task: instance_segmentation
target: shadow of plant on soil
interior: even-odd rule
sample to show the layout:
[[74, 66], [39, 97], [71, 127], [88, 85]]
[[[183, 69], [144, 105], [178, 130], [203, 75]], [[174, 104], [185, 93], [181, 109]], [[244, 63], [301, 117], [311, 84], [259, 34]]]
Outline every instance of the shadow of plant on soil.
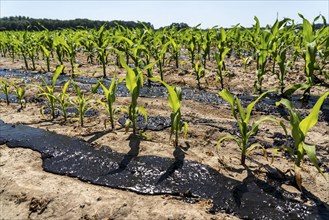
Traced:
[[142, 137], [139, 136], [134, 134], [132, 134], [126, 139], [129, 140], [129, 145], [130, 149], [128, 153], [124, 155], [122, 160], [119, 163], [119, 167], [116, 169], [110, 171], [107, 175], [111, 175], [119, 173], [125, 170], [131, 161], [133, 159], [137, 157], [139, 153], [140, 149], [140, 144]]
[[114, 134], [115, 132], [111, 130], [100, 130], [102, 131], [97, 131], [89, 133], [88, 131], [86, 134], [80, 135], [83, 137], [93, 136], [91, 137], [90, 138], [86, 140], [89, 143], [91, 143], [99, 139], [105, 135], [113, 132]]
[[180, 146], [182, 145], [177, 146], [173, 152], [174, 159], [175, 159], [173, 163], [168, 167], [164, 174], [162, 174], [156, 184], [159, 184], [168, 178], [177, 170], [183, 167], [184, 163], [185, 156], [186, 152], [190, 147], [189, 143], [187, 142], [185, 142], [187, 146], [186, 147]]
[[[249, 166], [244, 165], [243, 167], [247, 172], [247, 178], [243, 179], [241, 183], [233, 188], [232, 193], [234, 201], [239, 208], [241, 207], [244, 194], [249, 192], [248, 188], [253, 182], [265, 193], [273, 196], [277, 199], [283, 201], [294, 201], [298, 194], [289, 192], [285, 190], [280, 186], [283, 184], [291, 185], [297, 189], [299, 188], [293, 176], [281, 175], [273, 175], [273, 169], [276, 170], [274, 173], [278, 172], [282, 172], [268, 165], [261, 164], [256, 161], [252, 160], [258, 164], [258, 166], [264, 167], [267, 171], [265, 180], [262, 180], [254, 175], [255, 171], [252, 171]], [[305, 204], [308, 201], [312, 201], [313, 205], [317, 209], [319, 213], [325, 213], [329, 204], [326, 204], [320, 199], [309, 191], [304, 187], [302, 187], [300, 198]]]

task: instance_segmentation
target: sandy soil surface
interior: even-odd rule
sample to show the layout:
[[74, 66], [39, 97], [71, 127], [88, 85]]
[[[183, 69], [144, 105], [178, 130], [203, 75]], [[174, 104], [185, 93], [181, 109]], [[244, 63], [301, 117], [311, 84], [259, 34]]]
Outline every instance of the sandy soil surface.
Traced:
[[[93, 185], [68, 177], [51, 174], [42, 170], [42, 161], [39, 153], [26, 149], [11, 149], [3, 144], [0, 148], [0, 219], [233, 219], [237, 217], [223, 213], [211, 214], [206, 212], [207, 207], [211, 207], [211, 201], [202, 201], [195, 204], [189, 204], [174, 196], [152, 196], [140, 195], [131, 192]], [[234, 120], [227, 105], [210, 105], [184, 99], [182, 110], [183, 118], [190, 121], [188, 137], [179, 141], [182, 146], [191, 146], [186, 153], [185, 159], [193, 160], [210, 166], [222, 174], [241, 181], [247, 177], [247, 173], [240, 164], [240, 151], [234, 142], [225, 142], [216, 152], [216, 144], [220, 137], [228, 134], [228, 130], [234, 129]], [[120, 124], [116, 122], [115, 131], [109, 130], [110, 125], [107, 121], [106, 129], [104, 123], [108, 117], [103, 109], [98, 109], [98, 115], [86, 117], [85, 126], [81, 127], [77, 121], [64, 123], [61, 115], [51, 122], [49, 115], [41, 116], [40, 111], [40, 102], [28, 103], [25, 108], [18, 112], [19, 104], [11, 103], [8, 107], [3, 101], [0, 105], [0, 119], [7, 123], [17, 123], [39, 128], [70, 136], [82, 138], [98, 146], [105, 145], [117, 151], [124, 153], [129, 152], [129, 142], [128, 138], [131, 132], [126, 133]], [[329, 204], [329, 187], [328, 183], [329, 175], [329, 127], [328, 122], [322, 121], [309, 131], [307, 142], [317, 145], [318, 155], [324, 169], [324, 177], [312, 166], [309, 161], [305, 161], [302, 166], [303, 186], [324, 203]], [[141, 142], [139, 155], [155, 155], [172, 158], [174, 149], [169, 140], [170, 128], [160, 131], [145, 131], [152, 138]], [[233, 59], [228, 61], [227, 68], [231, 75], [231, 79], [224, 82], [226, 86], [235, 89], [251, 90], [254, 78], [254, 65], [250, 65], [245, 73], [243, 66], [237, 64], [240, 62]], [[196, 87], [195, 77], [187, 73], [192, 71], [186, 63], [177, 70], [173, 67], [167, 67], [165, 77], [167, 82], [174, 84]], [[167, 98], [141, 98], [138, 104], [146, 108], [149, 115], [154, 116], [159, 115], [169, 117], [171, 111], [167, 105]], [[273, 146], [275, 133], [284, 133], [281, 127], [271, 123], [267, 123], [261, 126], [255, 138], [264, 145]], [[256, 150], [251, 156], [253, 160], [247, 159], [246, 163], [258, 178], [264, 178], [266, 171], [261, 165], [270, 164], [270, 160], [265, 159], [262, 152]], [[279, 152], [272, 165], [288, 175], [293, 166], [293, 161]], [[86, 64], [83, 55], [79, 58], [83, 64], [78, 70], [92, 77], [101, 77], [101, 65]], [[202, 80], [202, 86], [211, 91], [219, 91], [214, 81], [215, 73], [211, 71], [215, 64], [209, 63], [207, 77]], [[303, 82], [302, 65], [297, 65], [293, 73], [289, 74], [287, 84]], [[20, 69], [23, 65], [23, 60], [15, 60], [14, 64], [9, 58], [0, 58], [0, 68], [7, 68]], [[276, 75], [265, 77], [264, 89], [273, 87], [277, 82]], [[129, 97], [118, 97], [115, 105], [119, 107], [127, 107], [129, 103]], [[109, 77], [115, 71], [119, 77], [124, 76], [125, 71], [109, 65], [108, 69]], [[297, 199], [301, 196], [298, 189], [290, 185], [284, 185], [287, 191], [296, 193]], [[34, 97], [39, 91], [31, 86], [27, 91], [26, 97]], [[316, 95], [322, 94], [327, 89], [320, 87], [311, 92]], [[259, 118], [263, 113], [254, 111], [253, 120]], [[97, 94], [90, 94], [86, 91], [94, 100], [102, 98]], [[199, 123], [203, 118], [210, 119], [212, 123]], [[40, 71], [45, 66], [41, 61], [37, 65]], [[285, 125], [289, 126], [289, 122], [281, 117]], [[269, 148], [267, 153], [271, 153], [274, 148]], [[123, 113], [119, 113], [116, 117], [116, 121]], [[73, 96], [73, 90], [68, 91]], [[9, 79], [12, 81], [21, 79]], [[328, 105], [324, 109], [328, 110]], [[238, 172], [234, 170], [243, 170]]]

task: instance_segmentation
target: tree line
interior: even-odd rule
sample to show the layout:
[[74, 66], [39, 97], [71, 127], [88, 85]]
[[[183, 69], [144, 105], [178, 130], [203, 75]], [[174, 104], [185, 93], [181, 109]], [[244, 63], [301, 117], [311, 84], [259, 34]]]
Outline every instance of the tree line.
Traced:
[[107, 27], [114, 27], [118, 24], [124, 27], [129, 28], [142, 28], [144, 25], [150, 28], [154, 29], [153, 25], [149, 22], [145, 22], [125, 21], [118, 20], [108, 21], [93, 20], [85, 19], [61, 20], [55, 19], [41, 19], [31, 18], [23, 16], [12, 16], [0, 18], [0, 31], [18, 31], [27, 30], [36, 31], [45, 29], [45, 28], [51, 31], [54, 30], [74, 28], [74, 29], [83, 28], [91, 29], [92, 28], [99, 29], [102, 25], [106, 24]]

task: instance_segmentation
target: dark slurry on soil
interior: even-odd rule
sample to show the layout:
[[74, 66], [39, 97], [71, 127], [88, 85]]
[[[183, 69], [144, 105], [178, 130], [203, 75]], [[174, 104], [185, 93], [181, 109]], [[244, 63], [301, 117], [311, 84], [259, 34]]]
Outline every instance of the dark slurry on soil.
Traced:
[[[182, 87], [182, 98], [185, 100], [191, 100], [207, 104], [214, 105], [226, 104], [217, 93], [186, 87]], [[255, 110], [262, 113], [285, 117], [289, 116], [289, 112], [282, 106], [277, 107], [276, 104], [282, 97], [273, 93], [266, 95], [270, 98], [263, 97], [255, 106]], [[0, 69], [0, 76], [5, 77], [16, 77], [24, 79], [25, 83], [30, 83], [33, 79], [41, 82], [41, 77], [45, 79], [46, 82], [50, 84], [53, 75], [48, 73], [44, 74], [38, 73], [33, 73], [24, 71], [7, 69]], [[167, 89], [160, 84], [152, 82], [150, 86], [146, 81], [144, 86], [140, 91], [140, 97], [152, 98], [159, 97], [167, 97]], [[302, 118], [306, 117], [309, 114], [308, 109], [314, 106], [319, 97], [317, 96], [310, 96], [308, 101], [305, 103], [299, 101], [301, 95], [293, 95], [290, 99], [299, 110], [298, 111]], [[248, 90], [243, 91], [235, 91], [232, 88], [233, 93], [237, 92], [237, 96], [240, 100], [242, 105], [245, 107], [250, 103], [255, 100], [255, 96], [249, 95], [253, 92]], [[75, 82], [81, 83], [80, 88], [90, 91], [92, 86], [98, 82], [97, 78], [81, 77], [74, 77]], [[319, 115], [319, 121], [324, 121], [329, 122], [329, 101], [325, 100], [323, 106], [323, 108]], [[116, 96], [121, 97], [128, 97], [130, 96], [129, 92], [124, 83], [119, 84], [116, 92]], [[57, 80], [56, 85], [63, 85], [71, 78], [62, 74]], [[10, 102], [14, 102], [17, 103], [18, 101], [13, 94], [9, 94]], [[103, 84], [108, 87], [111, 83], [111, 79], [103, 79]], [[102, 90], [98, 87], [97, 94], [103, 94]], [[0, 94], [0, 100], [5, 100], [4, 94]], [[38, 101], [33, 98], [26, 101], [31, 102]], [[96, 114], [93, 112], [89, 112], [89, 114]]]
[[152, 156], [138, 156], [140, 142], [143, 141], [139, 136], [131, 135], [129, 145], [131, 150], [126, 154], [119, 153], [108, 147], [103, 147], [96, 149], [90, 144], [81, 139], [69, 137], [40, 129], [22, 125], [6, 124], [0, 121], [0, 143], [13, 148], [18, 147], [28, 148], [40, 152], [42, 156], [44, 170], [53, 173], [75, 177], [83, 181], [115, 188], [128, 190], [142, 194], [169, 194], [182, 197], [186, 202], [196, 202], [202, 199], [211, 199], [214, 205], [207, 212], [226, 212], [242, 218], [255, 219], [329, 219], [329, 211], [324, 204], [309, 192], [304, 193], [313, 201], [312, 205], [308, 206], [299, 201], [292, 199], [294, 196], [281, 188], [279, 179], [269, 176], [266, 182], [256, 178], [251, 172], [242, 182], [224, 176], [208, 166], [192, 161], [184, 159], [186, 149], [182, 147], [177, 147], [174, 152], [174, 159]]

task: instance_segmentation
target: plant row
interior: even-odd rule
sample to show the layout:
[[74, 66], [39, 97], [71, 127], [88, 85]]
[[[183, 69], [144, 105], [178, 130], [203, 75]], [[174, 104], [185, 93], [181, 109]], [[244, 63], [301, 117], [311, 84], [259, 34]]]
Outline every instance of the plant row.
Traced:
[[[269, 74], [276, 74], [279, 83], [277, 87], [283, 95], [291, 95], [297, 90], [303, 90], [306, 98], [310, 95], [311, 88], [316, 85], [329, 85], [325, 81], [329, 79], [328, 71], [329, 41], [329, 28], [324, 17], [322, 16], [324, 25], [318, 29], [314, 28], [316, 22], [321, 16], [316, 17], [312, 24], [300, 14], [303, 21], [301, 28], [290, 19], [276, 20], [274, 24], [261, 28], [259, 20], [255, 16], [255, 23], [251, 29], [247, 29], [239, 25], [227, 30], [215, 27], [207, 30], [201, 30], [196, 27], [177, 30], [173, 27], [160, 30], [154, 30], [149, 27], [131, 29], [118, 25], [114, 28], [107, 28], [103, 25], [100, 29], [51, 31], [45, 30], [36, 32], [22, 31], [10, 31], [0, 32], [0, 52], [3, 57], [23, 58], [26, 69], [36, 70], [36, 60], [41, 59], [45, 61], [46, 65], [45, 70], [51, 72], [51, 63], [55, 62], [56, 66], [68, 61], [71, 67], [69, 71], [73, 77], [78, 69], [77, 55], [82, 52], [87, 58], [87, 62], [102, 65], [103, 77], [107, 77], [106, 67], [111, 63], [121, 67], [120, 54], [124, 57], [127, 64], [141, 69], [154, 63], [157, 68], [147, 68], [147, 77], [151, 78], [157, 75], [165, 82], [164, 72], [166, 67], [173, 64], [176, 69], [185, 64], [189, 66], [199, 88], [201, 87], [200, 80], [205, 77], [208, 72], [214, 70], [208, 63], [215, 63], [216, 81], [220, 88], [224, 89], [224, 80], [227, 69], [225, 63], [229, 57], [234, 56], [241, 61], [245, 67], [252, 62], [255, 66], [255, 78], [253, 86], [255, 92], [262, 93], [264, 77]], [[293, 69], [297, 60], [303, 60], [305, 82], [286, 88], [285, 80], [289, 69]]]

